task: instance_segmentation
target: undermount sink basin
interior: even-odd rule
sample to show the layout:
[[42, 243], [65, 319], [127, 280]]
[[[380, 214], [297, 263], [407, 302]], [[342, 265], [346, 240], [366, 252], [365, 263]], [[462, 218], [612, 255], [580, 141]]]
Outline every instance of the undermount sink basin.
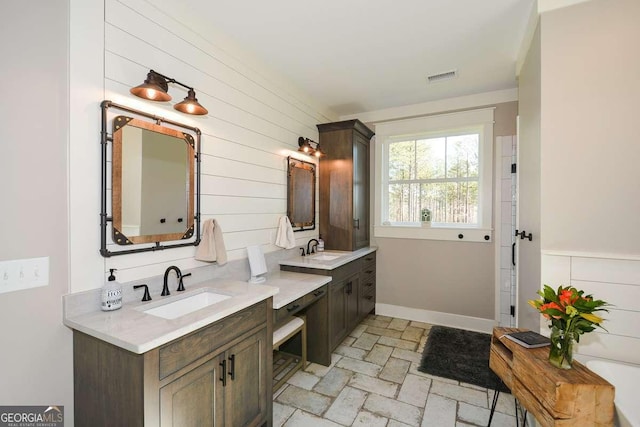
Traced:
[[209, 291], [204, 291], [188, 297], [171, 302], [152, 308], [143, 311], [144, 313], [167, 319], [174, 319], [191, 313], [214, 304], [221, 302], [230, 298], [230, 296]]
[[325, 253], [318, 253], [310, 256], [311, 259], [318, 261], [331, 261], [339, 258], [343, 256], [343, 254]]

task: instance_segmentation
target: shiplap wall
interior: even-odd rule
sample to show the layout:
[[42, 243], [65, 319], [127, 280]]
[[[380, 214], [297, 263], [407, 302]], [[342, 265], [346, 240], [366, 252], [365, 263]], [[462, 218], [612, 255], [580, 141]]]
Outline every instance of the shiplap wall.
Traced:
[[607, 331], [598, 328], [593, 332], [582, 336], [577, 352], [582, 359], [599, 358], [608, 359], [640, 365], [640, 293], [640, 258], [619, 258], [613, 256], [574, 253], [543, 253], [542, 258], [542, 282], [554, 288], [569, 284], [611, 304], [608, 313], [599, 313], [606, 319], [603, 325]]
[[[246, 258], [246, 246], [260, 244], [266, 253], [280, 249], [273, 245], [279, 218], [286, 213], [286, 175], [287, 155], [309, 160], [296, 152], [298, 136], [303, 136], [316, 140], [318, 136], [316, 124], [332, 121], [337, 118], [331, 111], [315, 103], [294, 87], [281, 84], [284, 79], [274, 79], [271, 69], [256, 69], [256, 61], [246, 61], [230, 47], [224, 46], [204, 29], [198, 31], [188, 22], [179, 22], [171, 11], [142, 0], [92, 0], [94, 5], [104, 3], [104, 72], [101, 77], [105, 99], [200, 128], [202, 132], [202, 146], [201, 207], [202, 219], [216, 218], [223, 230], [229, 261]], [[104, 270], [118, 268], [118, 279], [123, 282], [159, 275], [170, 265], [176, 265], [182, 269], [202, 268], [215, 269], [217, 265], [199, 262], [194, 259], [195, 246], [156, 252], [118, 256], [104, 259]], [[170, 103], [154, 103], [131, 96], [128, 89], [141, 83], [150, 68], [195, 88], [199, 102], [210, 111], [205, 117], [188, 116], [175, 111], [171, 106], [186, 97], [186, 90], [171, 84], [169, 92], [173, 99]], [[71, 291], [97, 288], [103, 283], [72, 282]], [[302, 244], [318, 234], [317, 230], [295, 233], [297, 243]], [[89, 247], [96, 239], [89, 239], [85, 251], [97, 251], [99, 247]], [[100, 232], [97, 228], [88, 230], [75, 229], [77, 234]], [[80, 253], [78, 246], [84, 244], [76, 240], [74, 253]], [[96, 116], [101, 99], [94, 99]], [[83, 261], [72, 255], [72, 265]], [[88, 27], [80, 31], [91, 31], [95, 35], [95, 28]], [[72, 173], [72, 189], [78, 176]], [[83, 58], [74, 58], [72, 49], [72, 63]], [[76, 30], [72, 37], [82, 37]], [[95, 164], [94, 172], [99, 170], [99, 164]]]

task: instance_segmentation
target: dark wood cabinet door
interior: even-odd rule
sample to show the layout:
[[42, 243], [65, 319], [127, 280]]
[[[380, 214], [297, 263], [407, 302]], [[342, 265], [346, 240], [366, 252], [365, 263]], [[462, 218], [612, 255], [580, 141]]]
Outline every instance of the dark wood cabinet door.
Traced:
[[354, 218], [353, 235], [353, 239], [354, 245], [353, 250], [368, 246], [369, 244], [369, 146], [368, 141], [354, 131], [353, 152], [353, 214]]
[[262, 329], [226, 351], [227, 375], [227, 391], [225, 405], [225, 427], [257, 426], [262, 424], [267, 417], [267, 397], [267, 374], [267, 351], [271, 351], [267, 346], [267, 338], [266, 329]]
[[341, 342], [343, 338], [347, 333], [347, 321], [346, 288], [346, 280], [342, 280], [338, 282], [330, 284], [329, 299], [330, 297], [329, 324], [331, 350], [335, 349]]
[[346, 308], [346, 322], [348, 331], [350, 331], [358, 324], [358, 315], [359, 313], [358, 308], [359, 282], [360, 284], [359, 273], [349, 277], [345, 286]]
[[173, 381], [160, 389], [160, 411], [161, 427], [168, 427], [176, 426], [185, 427], [224, 426], [223, 404], [224, 400], [224, 389], [221, 379], [223, 373], [220, 364], [223, 359], [222, 355], [218, 356]]

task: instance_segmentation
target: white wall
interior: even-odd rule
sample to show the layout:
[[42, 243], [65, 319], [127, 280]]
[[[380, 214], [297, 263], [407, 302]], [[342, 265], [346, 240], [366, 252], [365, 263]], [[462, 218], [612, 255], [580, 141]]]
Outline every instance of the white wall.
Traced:
[[541, 14], [541, 208], [543, 265], [542, 282], [554, 286], [569, 283], [592, 292], [595, 298], [616, 304], [604, 324], [611, 334], [591, 334], [579, 348], [579, 353], [638, 363], [640, 337], [637, 330], [640, 308], [640, 265], [640, 169], [637, 164], [640, 157], [640, 132], [636, 126], [640, 93], [640, 57], [637, 53], [640, 36], [640, 3], [636, 0], [598, 0]]
[[640, 36], [640, 3], [636, 0], [600, 0], [588, 2], [542, 14], [542, 104], [541, 136], [542, 144], [541, 215], [543, 224], [542, 249], [636, 255], [640, 254], [640, 169], [637, 164], [640, 157], [640, 131], [637, 124], [640, 89], [640, 57], [637, 53]]
[[518, 281], [517, 304], [516, 308], [517, 326], [522, 328], [537, 329], [540, 315], [527, 304], [528, 300], [536, 297], [536, 292], [540, 287], [540, 275], [541, 265], [540, 254], [541, 242], [546, 231], [541, 225], [541, 149], [540, 132], [541, 110], [541, 57], [540, 28], [538, 24], [535, 31], [519, 77], [519, 157], [517, 162], [518, 200], [518, 215], [516, 227], [519, 231], [525, 231], [532, 234], [532, 240], [524, 239], [516, 239]]
[[[542, 254], [542, 275], [546, 283], [571, 285], [592, 295], [597, 299], [602, 299], [612, 304], [608, 312], [598, 312], [605, 320], [602, 325], [606, 330], [598, 328], [591, 333], [583, 335], [577, 348], [580, 360], [588, 360], [594, 358], [609, 359], [640, 365], [640, 302], [640, 258], [617, 258], [605, 255], [555, 252], [549, 251]], [[542, 322], [545, 328], [547, 322]]]
[[62, 323], [62, 295], [68, 292], [68, 210], [67, 206], [68, 80], [67, 56], [68, 36], [68, 1], [35, 0], [28, 2], [3, 2], [0, 32], [0, 92], [4, 98], [0, 106], [0, 241], [0, 261], [36, 257], [50, 257], [49, 286], [0, 294], [0, 405], [64, 405], [66, 425], [73, 425], [73, 400], [71, 332]]
[[[296, 153], [298, 136], [304, 136], [317, 140], [316, 124], [335, 120], [332, 113], [308, 99], [305, 95], [208, 27], [194, 11], [185, 11], [173, 2], [132, 0], [72, 0], [71, 45], [71, 88], [79, 100], [72, 106], [71, 149], [71, 215], [72, 291], [101, 287], [106, 268], [118, 268], [118, 280], [124, 282], [162, 274], [169, 265], [176, 265], [182, 269], [200, 268], [212, 272], [220, 267], [194, 260], [195, 247], [190, 247], [103, 259], [98, 255], [99, 243], [99, 104], [103, 98], [200, 128], [202, 132], [202, 219], [216, 218], [224, 232], [224, 237], [230, 260], [245, 258], [247, 245], [261, 244], [266, 253], [278, 249], [273, 245], [278, 218], [286, 213], [286, 156]], [[129, 94], [129, 89], [141, 83], [150, 68], [196, 88], [198, 101], [210, 111], [206, 117], [189, 116], [176, 112], [170, 103], [158, 104], [136, 98]], [[181, 87], [171, 86], [172, 103], [181, 101], [186, 94]], [[295, 233], [300, 244], [317, 235], [317, 231]], [[104, 69], [94, 65], [104, 62]]]

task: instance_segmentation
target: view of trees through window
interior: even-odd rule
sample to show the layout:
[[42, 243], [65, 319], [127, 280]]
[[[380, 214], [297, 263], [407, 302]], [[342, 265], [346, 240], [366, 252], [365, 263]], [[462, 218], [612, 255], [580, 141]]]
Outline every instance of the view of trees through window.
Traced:
[[389, 145], [389, 163], [388, 192], [389, 222], [420, 222], [420, 210], [426, 207], [432, 210], [432, 222], [474, 225], [478, 223], [479, 153], [479, 133], [392, 142]]

